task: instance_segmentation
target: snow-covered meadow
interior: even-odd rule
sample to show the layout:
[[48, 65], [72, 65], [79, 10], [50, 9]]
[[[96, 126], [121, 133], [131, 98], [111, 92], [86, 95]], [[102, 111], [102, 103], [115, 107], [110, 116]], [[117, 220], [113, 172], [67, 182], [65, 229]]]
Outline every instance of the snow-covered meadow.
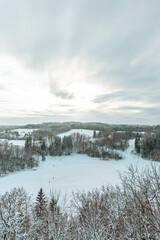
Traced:
[[[71, 135], [75, 133], [78, 133], [86, 136], [90, 138], [94, 137], [93, 136], [93, 132], [94, 132], [93, 130], [79, 129], [73, 129], [71, 130], [57, 135], [60, 136], [62, 139], [64, 136], [68, 136]], [[20, 137], [24, 137], [26, 135], [24, 134], [29, 134], [38, 129], [15, 129], [12, 131], [17, 131], [20, 135]], [[25, 140], [7, 140], [10, 143], [17, 146], [24, 147], [25, 143]], [[4, 142], [5, 140], [6, 142], [6, 139], [0, 139], [0, 141]], [[97, 133], [99, 132], [98, 130]]]
[[134, 140], [130, 140], [130, 145], [128, 149], [123, 153], [123, 160], [115, 161], [117, 160], [111, 160], [105, 161], [98, 158], [94, 158], [84, 155], [78, 154], [74, 154], [69, 156], [53, 157], [48, 156], [44, 162], [41, 161], [40, 166], [36, 168], [30, 170], [26, 170], [9, 174], [6, 176], [0, 178], [0, 194], [15, 187], [23, 187], [35, 197], [40, 188], [42, 187], [47, 196], [51, 192], [60, 191], [62, 195], [66, 194], [70, 198], [72, 191], [82, 190], [87, 191], [106, 184], [110, 184], [114, 185], [119, 184], [119, 173], [122, 173], [127, 170], [127, 167], [131, 164], [140, 168], [150, 164], [150, 161], [145, 160], [139, 157], [133, 153], [134, 145]]
[[[92, 138], [93, 136], [94, 131], [93, 130], [81, 129], [72, 129], [72, 130], [59, 134], [58, 136], [62, 137], [67, 136], [78, 133], [82, 135], [86, 135], [87, 137]], [[97, 134], [99, 131], [96, 131]]]
[[25, 140], [12, 140], [0, 139], [0, 142], [5, 142], [6, 141], [10, 144], [12, 144], [16, 146], [23, 147], [24, 147], [25, 143]]
[[23, 129], [20, 128], [18, 129], [12, 129], [12, 132], [18, 132], [19, 136], [19, 137], [23, 137], [27, 134], [29, 134], [33, 132], [34, 131], [39, 130], [37, 129], [29, 129], [21, 128]]

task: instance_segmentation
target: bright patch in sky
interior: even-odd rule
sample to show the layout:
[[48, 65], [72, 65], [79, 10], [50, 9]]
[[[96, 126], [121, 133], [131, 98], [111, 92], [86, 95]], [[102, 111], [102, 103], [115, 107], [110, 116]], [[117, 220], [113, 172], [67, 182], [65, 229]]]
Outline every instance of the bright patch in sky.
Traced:
[[0, 73], [3, 78], [0, 100], [1, 108], [6, 110], [0, 112], [0, 117], [6, 116], [11, 117], [15, 114], [15, 115], [20, 117], [34, 114], [38, 116], [46, 114], [46, 115], [61, 114], [68, 114], [73, 109], [77, 111], [88, 111], [94, 108], [96, 104], [91, 101], [100, 94], [104, 92], [103, 88], [97, 84], [86, 83], [87, 78], [94, 78], [95, 72], [90, 71], [79, 61], [77, 64], [77, 60], [61, 60], [49, 63], [44, 69], [40, 70], [32, 71], [16, 59], [9, 56], [2, 56], [0, 59], [0, 64], [1, 66]]
[[72, 120], [79, 121], [100, 121], [112, 123], [155, 124], [159, 124], [160, 114], [160, 97], [159, 93], [160, 85], [160, 53], [160, 34], [159, 30], [160, 20], [160, 0], [132, 1], [124, 0], [120, 1], [114, 0], [67, 0], [56, 1], [44, 0], [34, 0], [20, 1], [0, 0], [0, 120], [0, 124], [29, 122], [60, 121]]

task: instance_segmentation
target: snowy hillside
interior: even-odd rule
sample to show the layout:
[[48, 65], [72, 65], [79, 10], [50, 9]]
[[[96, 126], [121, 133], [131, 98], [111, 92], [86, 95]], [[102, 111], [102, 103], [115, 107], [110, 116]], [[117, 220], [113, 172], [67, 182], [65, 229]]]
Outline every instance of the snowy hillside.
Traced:
[[[79, 129], [74, 129], [70, 130], [70, 131], [59, 134], [58, 136], [62, 137], [71, 135], [72, 134], [77, 133], [85, 135], [88, 137], [93, 137], [93, 133], [94, 131], [93, 130]], [[98, 130], [97, 132], [99, 132]]]
[[[59, 136], [63, 138], [64, 136], [68, 136], [73, 134], [75, 133], [79, 133], [85, 135], [90, 138], [94, 137], [93, 136], [93, 130], [77, 129], [73, 129], [67, 132], [62, 133], [57, 136]], [[24, 137], [26, 133], [27, 134], [30, 133], [38, 129], [15, 129], [12, 131], [18, 131], [18, 132], [20, 135], [20, 137]], [[10, 143], [14, 145], [16, 145], [22, 147], [25, 145], [25, 140], [7, 140]], [[2, 142], [6, 141], [6, 139], [0, 139], [0, 141], [4, 141]], [[97, 130], [96, 132], [98, 132]]]
[[1, 142], [9, 141], [7, 142], [16, 146], [24, 147], [25, 143], [25, 140], [12, 140], [0, 139], [0, 143]]
[[33, 133], [31, 132], [38, 130], [36, 129], [23, 129], [19, 128], [21, 129], [13, 129], [12, 131], [14, 132], [15, 131], [19, 133], [19, 137], [23, 137], [27, 134]]

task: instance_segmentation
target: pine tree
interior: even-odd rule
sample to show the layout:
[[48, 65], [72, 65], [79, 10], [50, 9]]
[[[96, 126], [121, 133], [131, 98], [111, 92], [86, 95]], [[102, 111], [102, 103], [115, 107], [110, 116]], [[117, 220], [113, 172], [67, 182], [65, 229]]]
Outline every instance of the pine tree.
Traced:
[[140, 138], [138, 137], [136, 137], [135, 142], [135, 148], [137, 153], [140, 153]]
[[39, 190], [36, 200], [35, 211], [35, 231], [36, 233], [40, 238], [37, 239], [44, 239], [48, 240], [49, 239], [48, 234], [49, 236], [49, 229], [48, 216], [47, 201], [42, 188], [40, 188], [40, 192]]
[[46, 150], [46, 143], [44, 138], [42, 141], [41, 148], [41, 149], [44, 153]]
[[96, 130], [94, 130], [93, 134], [93, 138], [96, 138]]
[[25, 150], [30, 150], [28, 149], [32, 148], [32, 138], [31, 137], [27, 137], [25, 140]]
[[62, 142], [62, 150], [63, 154], [66, 154], [67, 142], [67, 138], [68, 137], [64, 136]]
[[72, 137], [70, 136], [68, 136], [67, 141], [68, 154], [71, 154], [73, 149], [73, 144]]
[[38, 193], [36, 200], [35, 210], [36, 212], [36, 216], [42, 218], [45, 216], [46, 216], [47, 210], [47, 201], [45, 196], [43, 192], [43, 190], [41, 187], [40, 190]]
[[62, 147], [61, 144], [62, 146], [61, 142], [61, 138], [58, 136], [56, 136], [55, 139], [55, 155], [61, 156], [62, 152]]

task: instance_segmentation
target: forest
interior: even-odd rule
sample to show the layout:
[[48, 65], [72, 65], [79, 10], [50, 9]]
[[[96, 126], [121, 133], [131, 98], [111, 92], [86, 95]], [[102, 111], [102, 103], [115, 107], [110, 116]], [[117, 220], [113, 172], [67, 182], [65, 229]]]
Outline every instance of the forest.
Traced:
[[136, 152], [142, 156], [143, 158], [147, 158], [151, 160], [158, 161], [160, 161], [160, 132], [159, 130], [155, 132], [151, 132], [145, 133], [146, 134], [142, 137], [140, 137], [139, 134], [136, 136], [135, 143], [135, 148]]

